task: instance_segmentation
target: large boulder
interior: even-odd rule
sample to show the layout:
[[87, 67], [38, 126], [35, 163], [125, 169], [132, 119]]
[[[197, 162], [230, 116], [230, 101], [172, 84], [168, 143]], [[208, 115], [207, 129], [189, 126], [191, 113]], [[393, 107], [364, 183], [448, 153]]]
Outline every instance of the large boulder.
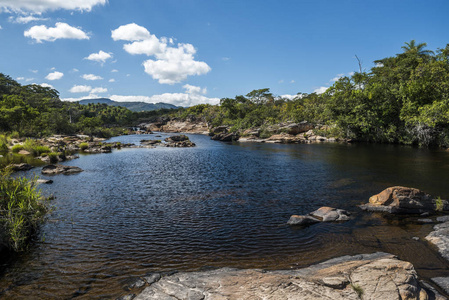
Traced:
[[41, 173], [45, 175], [53, 175], [62, 174], [66, 175], [79, 173], [83, 171], [81, 168], [73, 166], [69, 166], [57, 164], [56, 165], [52, 164], [43, 167]]
[[427, 212], [432, 213], [439, 211], [445, 211], [449, 210], [449, 205], [448, 201], [436, 198], [420, 190], [413, 188], [398, 186], [390, 187], [384, 190], [380, 193], [369, 198], [369, 203], [360, 206], [363, 210], [379, 212], [385, 212], [395, 214], [415, 214]]
[[417, 300], [432, 299], [445, 299], [440, 295], [422, 286], [412, 264], [398, 259], [391, 254], [383, 253], [375, 253], [353, 256], [346, 256], [330, 260], [302, 269], [294, 270], [271, 271], [252, 269], [245, 270], [226, 268], [200, 272], [181, 272], [162, 277], [158, 277], [137, 296], [134, 300], [157, 299], [205, 299], [280, 299], [305, 300], [332, 299], [336, 300], [351, 299], [413, 299]]
[[300, 133], [306, 132], [309, 130], [313, 129], [314, 127], [312, 124], [306, 121], [302, 121], [304, 122], [288, 124], [288, 125], [284, 127], [287, 129], [287, 133], [289, 134], [296, 135]]
[[225, 142], [237, 141], [239, 138], [239, 137], [238, 133], [220, 133], [211, 137], [212, 140], [224, 141]]
[[19, 164], [14, 164], [12, 165], [12, 169], [14, 172], [21, 171], [27, 171], [33, 168], [35, 168], [31, 165], [26, 163], [21, 163]]
[[185, 135], [177, 135], [175, 136], [171, 136], [165, 139], [165, 141], [169, 143], [172, 142], [176, 142], [185, 141], [189, 140], [189, 137]]

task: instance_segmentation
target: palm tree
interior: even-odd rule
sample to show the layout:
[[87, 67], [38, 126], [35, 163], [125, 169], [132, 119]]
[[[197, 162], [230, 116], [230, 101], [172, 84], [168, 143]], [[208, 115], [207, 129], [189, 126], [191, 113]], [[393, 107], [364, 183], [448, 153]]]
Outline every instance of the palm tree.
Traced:
[[420, 56], [427, 56], [434, 55], [434, 52], [430, 50], [424, 50], [425, 47], [427, 47], [427, 43], [422, 43], [416, 44], [416, 41], [414, 40], [409, 41], [411, 42], [405, 42], [405, 46], [400, 47], [404, 50], [405, 55], [406, 54], [414, 54]]

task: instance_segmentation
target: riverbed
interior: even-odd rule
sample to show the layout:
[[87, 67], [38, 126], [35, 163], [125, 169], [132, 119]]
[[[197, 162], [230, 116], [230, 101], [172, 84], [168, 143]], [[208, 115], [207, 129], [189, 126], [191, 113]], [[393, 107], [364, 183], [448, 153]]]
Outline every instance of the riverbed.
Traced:
[[[0, 297], [7, 299], [22, 299], [114, 298], [122, 294], [132, 278], [150, 272], [189, 271], [223, 267], [282, 269], [303, 267], [338, 256], [381, 251], [388, 252], [414, 264], [421, 278], [449, 275], [449, 264], [423, 239], [432, 229], [432, 225], [422, 225], [406, 220], [362, 212], [357, 205], [367, 202], [369, 197], [390, 186], [399, 185], [414, 187], [449, 200], [449, 152], [441, 149], [434, 150], [392, 145], [321, 143], [288, 145], [255, 143], [220, 143], [201, 135], [188, 135], [197, 146], [193, 148], [136, 148], [116, 150], [109, 154], [81, 155], [79, 159], [64, 163], [85, 169], [82, 173], [66, 176], [40, 177], [54, 180], [53, 185], [42, 185], [42, 194], [57, 197], [50, 203], [55, 207], [36, 242], [27, 252], [1, 262]], [[285, 225], [291, 214], [306, 214], [322, 206], [330, 206], [349, 210], [355, 218], [345, 223], [321, 223], [302, 228]], [[138, 144], [141, 139], [163, 139], [170, 134], [157, 133], [149, 135], [136, 135], [116, 137], [110, 140]], [[25, 175], [32, 176], [33, 169]], [[34, 170], [39, 175], [40, 168]]]

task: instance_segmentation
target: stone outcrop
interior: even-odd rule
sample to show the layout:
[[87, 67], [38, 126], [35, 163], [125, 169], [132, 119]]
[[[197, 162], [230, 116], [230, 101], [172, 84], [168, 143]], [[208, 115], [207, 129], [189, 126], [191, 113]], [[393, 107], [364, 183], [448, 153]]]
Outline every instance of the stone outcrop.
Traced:
[[393, 186], [395, 187], [390, 187], [384, 190], [380, 193], [369, 198], [369, 203], [359, 206], [364, 210], [378, 212], [384, 212], [394, 214], [404, 214], [433, 213], [437, 211], [445, 211], [449, 210], [449, 203], [445, 200], [438, 199], [418, 189], [399, 186]]
[[168, 138], [165, 139], [166, 144], [164, 145], [167, 147], [192, 147], [196, 146], [195, 143], [191, 142], [189, 138], [185, 135], [178, 135], [176, 136], [172, 136]]
[[146, 128], [152, 131], [168, 132], [175, 133], [189, 133], [208, 134], [209, 130], [207, 123], [202, 121], [196, 120], [192, 120], [194, 119], [184, 121], [175, 119], [169, 120], [162, 119], [156, 122], [148, 124]]
[[52, 184], [53, 182], [53, 180], [43, 179], [37, 179], [36, 183], [37, 182], [39, 184]]
[[427, 240], [433, 244], [438, 248], [439, 252], [445, 259], [449, 260], [449, 221], [443, 223], [435, 225], [433, 229], [435, 230], [433, 231], [426, 236], [426, 240]]
[[330, 207], [322, 207], [312, 212], [307, 215], [292, 215], [286, 224], [293, 225], [308, 225], [320, 222], [335, 222], [346, 221], [350, 219], [350, 214], [347, 210], [338, 209]]
[[419, 282], [416, 272], [410, 263], [402, 261], [387, 253], [376, 253], [367, 255], [347, 256], [334, 259], [303, 269], [296, 270], [268, 271], [253, 269], [245, 270], [225, 268], [216, 270], [201, 272], [182, 272], [163, 277], [154, 276], [147, 287], [134, 299], [138, 300], [157, 299], [205, 299], [299, 299], [369, 299], [414, 299], [418, 300], [427, 299], [444, 299], [443, 297], [422, 286]]
[[231, 133], [220, 133], [212, 136], [211, 139], [214, 140], [226, 142], [230, 142], [239, 140], [239, 136], [240, 137], [238, 133], [233, 132]]
[[83, 171], [81, 168], [73, 166], [69, 166], [57, 164], [55, 165], [51, 164], [53, 165], [48, 165], [43, 167], [41, 173], [45, 175], [53, 175], [62, 174], [66, 175], [79, 173]]
[[26, 163], [21, 163], [19, 164], [14, 164], [12, 165], [12, 169], [14, 172], [21, 171], [27, 171], [33, 168], [35, 168], [31, 165]]

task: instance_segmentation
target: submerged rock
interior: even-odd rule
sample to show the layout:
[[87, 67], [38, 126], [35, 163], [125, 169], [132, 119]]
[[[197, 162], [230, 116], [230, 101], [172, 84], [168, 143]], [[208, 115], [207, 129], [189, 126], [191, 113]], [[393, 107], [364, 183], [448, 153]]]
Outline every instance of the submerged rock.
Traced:
[[61, 165], [57, 164], [55, 165], [51, 164], [53, 165], [48, 165], [43, 167], [41, 173], [45, 175], [53, 175], [62, 174], [66, 175], [78, 173], [83, 171], [81, 168], [73, 166], [69, 166]]
[[[164, 277], [143, 290], [135, 299], [141, 300], [150, 299], [280, 299], [359, 299], [363, 294], [363, 299], [429, 299], [429, 295], [435, 296], [432, 292], [420, 285], [417, 274], [412, 264], [398, 259], [391, 254], [383, 253], [340, 257], [303, 269], [298, 270], [266, 271], [254, 269], [245, 270], [226, 268], [216, 270], [200, 272], [183, 272]], [[437, 295], [434, 299], [444, 299]]]
[[360, 206], [363, 210], [379, 212], [384, 212], [394, 214], [416, 214], [425, 212], [429, 212], [433, 213], [437, 211], [445, 211], [449, 210], [449, 204], [446, 200], [436, 199], [432, 196], [418, 189], [399, 186], [394, 186], [386, 189], [380, 193], [369, 198], [369, 203]]

